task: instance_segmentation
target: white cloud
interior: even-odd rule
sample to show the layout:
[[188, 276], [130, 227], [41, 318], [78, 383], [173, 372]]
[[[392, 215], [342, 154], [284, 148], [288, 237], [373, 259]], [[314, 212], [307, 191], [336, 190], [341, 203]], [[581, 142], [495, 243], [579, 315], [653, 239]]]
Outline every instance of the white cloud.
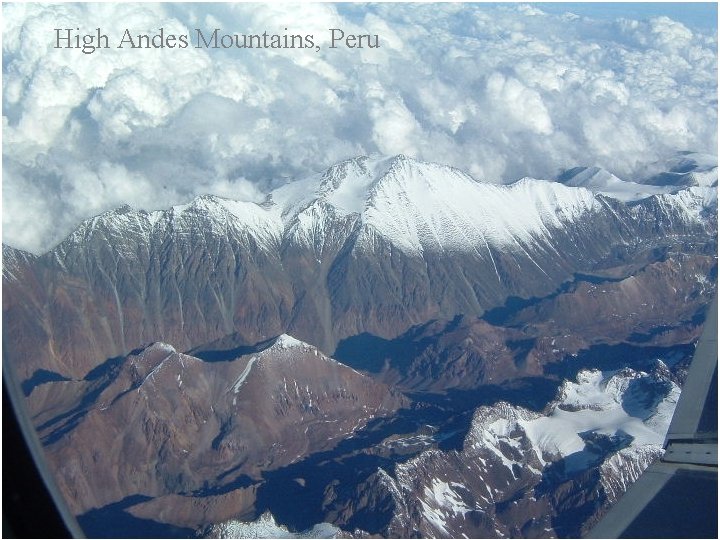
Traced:
[[[3, 7], [3, 241], [38, 252], [61, 240], [79, 220], [122, 203], [149, 209], [180, 203], [205, 192], [255, 201], [261, 196], [257, 186], [269, 179], [307, 174], [353, 155], [378, 152], [407, 154], [460, 167], [481, 179], [500, 182], [526, 176], [553, 177], [563, 168], [579, 165], [599, 165], [622, 177], [631, 177], [647, 163], [667, 157], [678, 150], [717, 151], [717, 34], [700, 33], [666, 17], [608, 22], [568, 15], [554, 16], [530, 5], [274, 4], [9, 4]], [[53, 27], [102, 29], [116, 42], [125, 27], [134, 32], [193, 34], [195, 28], [227, 32], [312, 33], [323, 50], [104, 49], [90, 55], [52, 47]], [[381, 49], [328, 49], [328, 28], [380, 35]]]
[[398, 94], [388, 95], [378, 82], [373, 82], [364, 90], [369, 104], [369, 115], [373, 123], [373, 135], [372, 139], [382, 154], [395, 154], [402, 153], [414, 155], [418, 152], [414, 140], [421, 128], [414, 117]]
[[489, 101], [489, 107], [496, 113], [504, 114], [507, 118], [512, 120], [513, 129], [520, 131], [527, 131], [540, 135], [550, 135], [553, 130], [552, 122], [544, 103], [539, 93], [526, 87], [516, 79], [512, 77], [506, 77], [494, 71], [487, 80], [486, 91]]

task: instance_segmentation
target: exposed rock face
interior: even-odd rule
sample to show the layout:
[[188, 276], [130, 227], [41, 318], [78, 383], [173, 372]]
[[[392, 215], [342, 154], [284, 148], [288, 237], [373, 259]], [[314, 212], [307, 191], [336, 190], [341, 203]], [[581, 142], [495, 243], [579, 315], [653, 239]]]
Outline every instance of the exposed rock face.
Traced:
[[286, 465], [310, 453], [329, 449], [373, 418], [388, 415], [406, 402], [383, 385], [323, 355], [317, 349], [284, 334], [254, 352], [230, 360], [211, 362], [176, 352], [171, 346], [159, 342], [134, 353], [103, 373], [96, 391], [69, 413], [58, 414], [39, 429], [58, 475], [60, 486], [77, 514], [135, 494], [158, 496], [174, 493], [204, 493], [238, 487], [258, 479], [260, 472]]
[[633, 273], [627, 276], [605, 277], [580, 276], [556, 293], [533, 301], [518, 301], [514, 308], [504, 307], [489, 311], [483, 318], [458, 316], [451, 321], [438, 320], [414, 327], [392, 341], [364, 334], [343, 340], [336, 351], [336, 357], [347, 364], [370, 373], [388, 383], [413, 391], [442, 391], [450, 389], [473, 389], [489, 383], [496, 384], [522, 377], [543, 376], [549, 365], [562, 363], [566, 357], [600, 344], [636, 343], [645, 346], [666, 346], [692, 342], [698, 338], [705, 306], [715, 289], [716, 258], [708, 255], [676, 256], [649, 264], [639, 269], [614, 269]]
[[[521, 310], [505, 321], [505, 325], [516, 326], [532, 325], [536, 334], [557, 336], [571, 334], [582, 337], [585, 343], [614, 343], [626, 341], [658, 345], [689, 342], [687, 331], [704, 316], [704, 307], [714, 293], [717, 269], [717, 259], [711, 255], [684, 255], [679, 253], [647, 265], [627, 276], [581, 281], [567, 291], [543, 300]], [[690, 335], [690, 340], [697, 339], [697, 335]]]
[[[717, 282], [717, 167], [673, 163], [672, 177], [654, 174], [644, 183], [623, 182], [598, 170], [576, 170], [564, 184], [526, 178], [507, 187], [478, 182], [454, 169], [397, 156], [385, 159], [354, 158], [317, 175], [276, 188], [260, 205], [207, 196], [167, 210], [147, 213], [123, 207], [84, 222], [69, 238], [47, 254], [36, 256], [3, 245], [3, 360], [13, 364], [64, 494], [92, 535], [103, 534], [105, 523], [150, 527], [144, 531], [189, 535], [221, 522], [278, 524], [302, 532], [324, 521], [344, 528], [342, 534], [409, 536], [578, 536], [660, 451], [655, 437], [667, 426], [658, 411], [672, 402], [674, 373], [614, 371], [677, 347], [692, 348]], [[547, 410], [540, 412], [564, 378], [572, 379], [581, 374]], [[601, 413], [620, 422], [611, 426], [582, 423]], [[280, 498], [309, 496], [300, 509], [289, 508]], [[535, 387], [524, 380], [542, 381], [544, 395], [532, 396]]]
[[361, 158], [339, 164], [322, 175], [286, 185], [271, 193], [266, 204], [242, 203], [208, 196], [163, 212], [145, 212], [123, 207], [84, 222], [64, 243], [45, 255], [35, 258], [7, 248], [5, 257], [13, 262], [4, 273], [4, 301], [7, 354], [25, 381], [41, 368], [72, 378], [81, 378], [102, 359], [124, 355], [141, 343], [161, 340], [185, 350], [235, 332], [252, 344], [285, 331], [330, 352], [341, 339], [364, 332], [392, 339], [414, 325], [436, 318], [452, 318], [458, 314], [479, 315], [504, 303], [508, 297], [544, 297], [578, 272], [592, 272], [650, 259], [679, 242], [686, 246], [695, 243], [712, 254], [712, 208], [716, 206], [716, 189], [696, 187], [651, 197], [629, 206], [582, 189], [527, 178], [508, 187], [479, 183], [452, 168], [417, 162], [402, 156], [378, 161]]
[[391, 515], [379, 533], [394, 537], [530, 537], [578, 537], [662, 451], [662, 442], [679, 395], [679, 387], [668, 378], [664, 364], [660, 363], [653, 374], [626, 369], [610, 375], [595, 371], [580, 371], [577, 382], [564, 384], [556, 400], [541, 414], [504, 403], [478, 409], [461, 451], [429, 450], [402, 464], [396, 465], [391, 475], [380, 469], [348, 504], [358, 513], [358, 500], [380, 515]]

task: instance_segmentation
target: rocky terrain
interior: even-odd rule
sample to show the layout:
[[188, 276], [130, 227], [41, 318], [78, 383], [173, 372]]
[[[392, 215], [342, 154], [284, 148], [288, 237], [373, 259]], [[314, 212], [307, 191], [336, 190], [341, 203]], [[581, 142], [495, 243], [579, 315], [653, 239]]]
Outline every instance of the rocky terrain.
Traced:
[[[261, 472], [293, 463], [307, 454], [329, 449], [372, 419], [391, 414], [408, 402], [389, 388], [323, 355], [315, 348], [284, 334], [242, 356], [210, 361], [180, 353], [165, 343], [155, 343], [103, 368], [105, 372], [81, 383], [66, 381], [46, 383], [41, 389], [50, 397], [56, 392], [67, 394], [69, 385], [84, 384], [93, 388], [84, 392], [84, 399], [65, 414], [47, 419], [38, 415], [40, 435], [47, 446], [49, 459], [57, 472], [61, 487], [76, 514], [106, 505], [133, 493], [155, 497], [175, 493], [227, 491], [259, 479]], [[239, 506], [231, 516], [243, 511]]]
[[[258, 527], [291, 533], [318, 530], [344, 535], [441, 536], [575, 536], [582, 533], [659, 452], [663, 429], [717, 282], [717, 167], [708, 156], [684, 154], [631, 183], [594, 168], [572, 169], [555, 181], [524, 179], [507, 186], [479, 182], [453, 168], [403, 157], [350, 159], [314, 176], [289, 182], [269, 192], [262, 205], [208, 196], [162, 211], [149, 212], [122, 207], [86, 221], [49, 253], [34, 255], [3, 245], [3, 360], [12, 364], [64, 494], [90, 536], [221, 536]], [[593, 424], [600, 411], [613, 425]]]
[[378, 471], [379, 484], [385, 488], [387, 501], [393, 508], [393, 515], [383, 534], [394, 537], [408, 537], [418, 533], [423, 537], [579, 537], [593, 524], [599, 513], [616, 499], [662, 451], [662, 443], [679, 395], [679, 388], [667, 375], [667, 366], [660, 361], [650, 374], [626, 369], [617, 372], [581, 371], [574, 383], [566, 382], [561, 388], [558, 397], [539, 413], [503, 402], [478, 408], [460, 451], [428, 450], [388, 472]]
[[539, 377], [553, 369], [564, 369], [569, 354], [575, 356], [599, 344], [620, 348], [624, 345], [664, 347], [692, 342], [699, 337], [697, 323], [702, 315], [698, 308], [706, 299], [716, 280], [716, 260], [713, 255], [675, 255], [644, 266], [625, 276], [606, 277], [578, 276], [555, 293], [539, 299], [526, 300], [512, 299], [503, 306], [489, 311], [482, 317], [458, 316], [452, 320], [435, 320], [414, 327], [391, 341], [364, 333], [342, 340], [336, 352], [336, 357], [349, 365], [366, 371], [386, 382], [409, 391], [469, 390], [490, 383], [498, 384], [524, 377]]
[[[564, 382], [554, 399], [538, 412], [502, 401], [477, 408], [460, 448], [448, 450], [430, 447], [404, 462], [377, 469], [356, 485], [347, 487], [331, 483], [324, 492], [322, 519], [336, 525], [334, 530], [319, 522], [313, 526], [336, 537], [343, 536], [423, 537], [432, 538], [461, 537], [479, 538], [508, 537], [580, 537], [662, 451], [662, 443], [680, 392], [671, 368], [660, 359], [646, 363], [647, 372], [626, 368], [612, 371], [580, 370], [574, 382]], [[208, 531], [211, 536], [229, 537], [240, 530], [255, 534], [276, 523], [271, 513], [254, 522], [228, 521]], [[366, 530], [358, 528], [358, 522], [370, 527]]]
[[235, 332], [248, 344], [286, 332], [331, 353], [341, 340], [365, 332], [388, 339], [430, 319], [482, 314], [505, 303], [511, 297], [529, 298], [549, 296], [577, 273], [631, 272], [681, 245], [680, 253], [714, 254], [709, 237], [716, 228], [710, 208], [718, 201], [715, 188], [691, 187], [674, 193], [651, 196], [629, 206], [586, 189], [527, 178], [509, 186], [480, 183], [456, 170], [399, 157], [382, 160], [357, 159], [344, 162], [315, 177], [287, 184], [270, 193], [265, 204], [243, 203], [209, 196], [163, 211], [148, 213], [123, 207], [87, 221], [55, 249], [38, 257], [4, 246], [5, 297], [9, 354], [26, 359], [16, 363], [21, 380], [48, 366], [61, 375], [78, 379], [104, 359], [122, 355], [143, 343], [163, 340], [183, 351]]

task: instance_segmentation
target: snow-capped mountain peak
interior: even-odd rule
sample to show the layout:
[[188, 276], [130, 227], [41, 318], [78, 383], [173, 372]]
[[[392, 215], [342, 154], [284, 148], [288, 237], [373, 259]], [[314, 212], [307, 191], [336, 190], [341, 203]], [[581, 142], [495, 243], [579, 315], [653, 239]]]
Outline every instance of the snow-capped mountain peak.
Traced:
[[635, 446], [650, 445], [662, 445], [680, 390], [676, 384], [660, 375], [654, 376], [627, 368], [618, 372], [604, 373], [598, 370], [585, 370], [578, 373], [576, 381], [566, 381], [562, 386], [556, 400], [548, 406], [547, 414], [540, 416], [508, 405], [479, 410], [471, 432], [480, 446], [487, 446], [488, 441], [506, 437], [513, 431], [520, 430], [530, 441], [538, 458], [542, 460], [544, 456], [566, 457], [577, 452], [583, 452], [586, 446], [586, 433], [613, 436], [620, 431], [629, 435]]
[[673, 187], [649, 185], [623, 180], [606, 170], [598, 167], [577, 167], [565, 171], [558, 179], [562, 184], [573, 187], [584, 187], [594, 192], [626, 202], [639, 200], [650, 196], [673, 191]]
[[[600, 509], [598, 503], [614, 501], [662, 451], [662, 442], [679, 393], [677, 385], [667, 378], [659, 364], [650, 374], [630, 369], [604, 373], [598, 370], [580, 370], [575, 381], [566, 381], [555, 400], [541, 413], [503, 402], [477, 409], [461, 450], [444, 451], [430, 449], [394, 467], [394, 477], [380, 472], [378, 478], [397, 508], [393, 524], [399, 530], [419, 530], [424, 537], [445, 537], [451, 529], [458, 536], [466, 531], [472, 537], [547, 537], [580, 536], [579, 523], [573, 514], [577, 507], [559, 508], [557, 501], [590, 501], [594, 508]], [[525, 527], [537, 527], [532, 534], [527, 534]], [[601, 474], [589, 476], [594, 469]]]
[[[169, 238], [194, 238], [203, 243], [226, 239], [253, 249], [259, 247], [270, 253], [278, 253], [284, 246], [293, 245], [310, 250], [318, 264], [329, 253], [337, 253], [350, 240], [358, 249], [373, 248], [378, 239], [412, 257], [424, 257], [424, 253], [464, 253], [485, 260], [501, 282], [503, 270], [496, 260], [501, 250], [516, 266], [526, 260], [542, 272], [547, 272], [541, 259], [565, 249], [562, 238], [572, 236], [596, 218], [613, 227], [626, 227], [622, 217], [596, 194], [614, 194], [619, 199], [634, 200], [639, 188], [647, 195], [655, 190], [657, 201], [672, 221], [679, 215], [683, 225], [691, 226], [706, 219], [705, 208], [717, 203], [710, 194], [693, 193], [713, 188], [659, 188], [625, 182], [598, 168], [577, 170], [566, 183], [525, 178], [509, 185], [480, 182], [453, 167], [419, 161], [403, 155], [389, 157], [358, 157], [333, 165], [324, 172], [284, 184], [268, 193], [265, 202], [238, 201], [212, 195], [199, 196], [187, 203], [159, 211], [137, 211], [125, 206], [85, 221], [58, 250], [60, 265], [69, 249], [97, 239], [96, 246], [122, 240], [122, 253], [130, 256], [153, 244], [160, 245]], [[628, 216], [635, 210], [628, 207], [624, 212]]]
[[299, 340], [287, 334], [282, 334], [276, 338], [271, 348], [273, 347], [281, 349], [302, 348], [310, 348], [310, 345]]
[[639, 183], [653, 185], [686, 187], [690, 186], [703, 187], [718, 187], [718, 159], [716, 155], [705, 154], [694, 152], [684, 151], [677, 153], [669, 158], [647, 165]]

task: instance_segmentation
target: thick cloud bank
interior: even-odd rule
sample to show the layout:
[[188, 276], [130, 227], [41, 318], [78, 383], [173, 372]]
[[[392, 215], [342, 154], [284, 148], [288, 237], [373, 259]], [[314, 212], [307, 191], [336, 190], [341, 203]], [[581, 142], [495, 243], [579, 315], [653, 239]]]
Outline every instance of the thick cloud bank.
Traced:
[[[623, 178], [632, 178], [644, 165], [683, 150], [717, 152], [717, 32], [702, 34], [669, 19], [598, 21], [567, 14], [551, 15], [525, 5], [345, 5], [91, 4], [9, 4], [3, 7], [3, 241], [36, 252], [49, 248], [71, 230], [79, 220], [124, 203], [147, 210], [184, 202], [196, 194], [211, 193], [246, 200], [259, 199], [266, 180], [308, 174], [354, 154], [402, 154], [454, 165], [485, 181], [506, 182], [525, 175], [550, 178], [567, 168], [579, 165], [600, 166]], [[53, 49], [53, 28], [100, 29], [116, 37], [127, 27], [133, 32], [191, 34], [196, 28], [238, 33], [312, 33], [321, 50], [103, 49], [87, 56], [78, 50]], [[328, 49], [328, 28], [380, 35], [380, 49]]]

